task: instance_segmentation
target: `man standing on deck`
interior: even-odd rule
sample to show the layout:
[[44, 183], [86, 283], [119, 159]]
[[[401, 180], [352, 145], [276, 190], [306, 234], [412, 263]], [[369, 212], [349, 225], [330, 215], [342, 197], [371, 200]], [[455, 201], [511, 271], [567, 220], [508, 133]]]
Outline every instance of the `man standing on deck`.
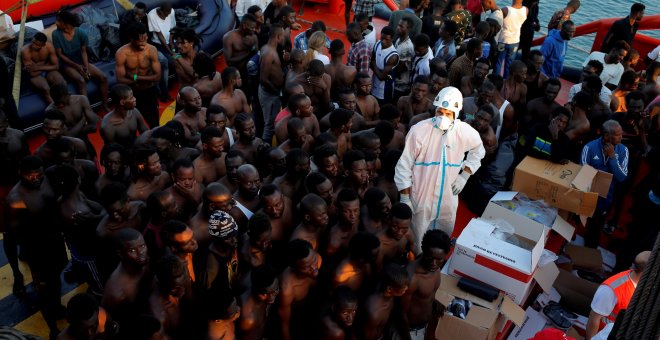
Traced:
[[560, 77], [563, 68], [563, 64], [568, 48], [568, 41], [572, 38], [575, 33], [575, 26], [572, 21], [568, 20], [561, 25], [561, 31], [552, 29], [541, 47], [541, 52], [545, 60], [541, 69], [543, 73], [549, 77], [554, 78]]
[[645, 5], [638, 3], [634, 3], [631, 7], [630, 14], [626, 17], [614, 22], [603, 40], [600, 50], [601, 52], [606, 53], [610, 52], [616, 42], [622, 40], [631, 45], [639, 26], [639, 22], [643, 19], [645, 9]]

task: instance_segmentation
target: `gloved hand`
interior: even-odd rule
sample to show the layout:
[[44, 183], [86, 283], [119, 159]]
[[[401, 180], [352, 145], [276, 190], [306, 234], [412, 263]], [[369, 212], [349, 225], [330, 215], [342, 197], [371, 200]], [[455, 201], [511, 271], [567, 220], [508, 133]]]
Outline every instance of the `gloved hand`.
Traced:
[[458, 195], [463, 189], [470, 175], [470, 174], [465, 171], [463, 171], [456, 179], [452, 185], [452, 191], [454, 195]]
[[409, 194], [400, 194], [400, 203], [403, 203], [407, 205], [413, 210], [412, 202]]

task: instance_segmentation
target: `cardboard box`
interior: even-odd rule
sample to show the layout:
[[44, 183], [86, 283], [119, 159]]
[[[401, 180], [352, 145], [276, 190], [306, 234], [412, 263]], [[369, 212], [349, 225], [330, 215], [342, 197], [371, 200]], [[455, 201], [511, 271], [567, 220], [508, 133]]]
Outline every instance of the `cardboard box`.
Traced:
[[567, 244], [563, 252], [571, 258], [572, 264], [574, 269], [578, 268], [587, 270], [596, 273], [602, 273], [603, 259], [601, 252], [599, 250], [582, 246], [578, 246], [571, 244]]
[[506, 241], [493, 236], [496, 226], [483, 219], [472, 219], [458, 238], [452, 255], [449, 261], [449, 274], [456, 276], [466, 276], [493, 286], [507, 293], [516, 303], [521, 304], [530, 292], [533, 285], [533, 279], [547, 292], [551, 290], [552, 284], [558, 273], [557, 268], [552, 261], [544, 267], [536, 268], [544, 248], [546, 232], [542, 225], [530, 223], [528, 218], [508, 212], [523, 219], [525, 223], [515, 225], [515, 237], [520, 241], [520, 245], [515, 245]]
[[585, 216], [591, 217], [596, 209], [598, 197], [607, 197], [613, 174], [597, 170], [588, 165], [583, 166], [570, 162], [564, 165], [534, 158], [528, 156], [515, 168], [512, 190], [523, 192], [532, 199], [542, 199], [550, 205]]
[[435, 335], [436, 339], [459, 340], [463, 339], [470, 340], [490, 340], [495, 338], [500, 330], [504, 325], [507, 319], [512, 321], [515, 325], [522, 325], [525, 316], [525, 312], [507, 296], [501, 293], [497, 299], [492, 302], [487, 301], [463, 291], [457, 285], [459, 278], [446, 275], [442, 275], [441, 284], [434, 297], [442, 304], [448, 306], [454, 298], [459, 298], [472, 301], [473, 305], [468, 312], [465, 319], [461, 319], [452, 315], [446, 314], [439, 320]]
[[562, 269], [560, 269], [557, 277], [553, 285], [562, 297], [562, 305], [575, 313], [582, 315], [589, 315], [591, 308], [591, 302], [599, 284], [585, 280], [572, 274], [572, 273]]

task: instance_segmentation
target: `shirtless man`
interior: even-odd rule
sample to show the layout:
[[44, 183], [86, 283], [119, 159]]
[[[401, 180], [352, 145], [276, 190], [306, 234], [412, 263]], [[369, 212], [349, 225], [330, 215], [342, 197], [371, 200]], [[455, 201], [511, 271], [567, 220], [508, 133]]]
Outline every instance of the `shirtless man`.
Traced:
[[196, 181], [194, 174], [194, 166], [190, 160], [185, 158], [175, 161], [171, 171], [172, 186], [165, 191], [171, 193], [177, 203], [178, 209], [177, 220], [186, 221], [192, 217], [197, 211], [198, 207], [201, 202], [204, 185]]
[[349, 252], [348, 257], [341, 261], [334, 272], [333, 279], [333, 287], [343, 286], [347, 286], [361, 298], [373, 292], [373, 274], [376, 273], [375, 262], [379, 251], [380, 243], [378, 239], [375, 235], [365, 231], [360, 231], [355, 234], [349, 242], [348, 248]]
[[272, 227], [268, 216], [263, 213], [256, 212], [248, 223], [247, 232], [243, 236], [240, 243], [239, 256], [244, 265], [241, 269], [246, 273], [257, 267], [261, 266], [269, 262], [267, 258], [272, 246]]
[[235, 203], [231, 193], [226, 187], [219, 183], [210, 183], [204, 190], [202, 194], [202, 204], [198, 212], [191, 219], [189, 223], [190, 227], [193, 231], [194, 237], [199, 246], [198, 249], [200, 254], [201, 253], [205, 252], [211, 242], [211, 236], [208, 231], [208, 224], [209, 218], [214, 211], [217, 210], [228, 212], [232, 209]]
[[392, 206], [389, 196], [385, 192], [377, 188], [373, 187], [366, 190], [364, 197], [364, 203], [361, 209], [361, 222], [365, 230], [377, 235], [380, 231], [385, 231], [390, 224], [388, 220]]
[[329, 312], [322, 318], [320, 331], [319, 339], [324, 340], [345, 340], [351, 334], [353, 334], [352, 328], [358, 306], [358, 299], [351, 289], [344, 286], [340, 286], [333, 291], [332, 304]]
[[352, 117], [355, 113], [349, 110], [340, 108], [332, 111], [329, 118], [330, 122], [330, 129], [319, 136], [323, 135], [327, 136], [329, 140], [335, 141], [337, 144], [337, 153], [338, 157], [343, 158], [344, 154], [352, 148], [351, 139], [351, 129], [353, 122]]
[[501, 90], [502, 96], [514, 106], [525, 105], [526, 103], [527, 91], [527, 87], [524, 81], [526, 79], [527, 71], [527, 67], [525, 63], [516, 59], [511, 64], [508, 77], [504, 82], [504, 85]]
[[380, 109], [377, 99], [371, 95], [372, 85], [372, 77], [365, 73], [357, 73], [355, 81], [355, 85], [357, 96], [357, 107], [358, 113], [364, 117], [365, 122], [365, 126], [370, 128], [375, 126], [378, 121], [378, 113]]
[[56, 163], [56, 159], [57, 157], [55, 149], [57, 142], [61, 139], [69, 140], [74, 148], [76, 158], [83, 159], [88, 159], [87, 147], [81, 139], [69, 136], [65, 136], [66, 126], [65, 122], [67, 117], [59, 110], [55, 109], [46, 110], [42, 127], [46, 140], [35, 150], [34, 154], [43, 160], [45, 169]]
[[258, 92], [259, 101], [261, 106], [264, 120], [264, 129], [262, 137], [269, 144], [274, 132], [274, 120], [281, 107], [280, 95], [281, 91], [284, 86], [284, 74], [281, 66], [285, 63], [280, 59], [279, 50], [284, 44], [285, 35], [283, 26], [277, 24], [273, 24], [270, 33], [268, 43], [261, 48], [260, 65], [260, 78]]
[[440, 272], [448, 256], [450, 248], [450, 240], [447, 234], [440, 230], [430, 230], [425, 233], [422, 242], [422, 254], [415, 261], [410, 263], [407, 268], [410, 279], [409, 287], [402, 299], [403, 319], [405, 329], [409, 329], [410, 337], [416, 339], [423, 339], [426, 334], [435, 334], [435, 329], [439, 315], [434, 315], [435, 293], [439, 287], [441, 278]]
[[[432, 100], [427, 97], [429, 90], [429, 77], [421, 75], [416, 77], [413, 83], [411, 93], [409, 96], [400, 97], [397, 103], [397, 107], [401, 113], [401, 120], [404, 124], [408, 124], [414, 116], [434, 111], [433, 110]], [[413, 126], [410, 123], [409, 126]]]
[[232, 147], [235, 141], [239, 138], [234, 128], [228, 127], [228, 118], [226, 114], [225, 109], [221, 106], [216, 105], [212, 105], [206, 109], [206, 125], [218, 128], [222, 134], [222, 138], [227, 149]]
[[[373, 129], [373, 133], [379, 137], [378, 140], [383, 142], [381, 148], [382, 151], [385, 152], [389, 150], [403, 150], [405, 143], [405, 133], [394, 128], [398, 125], [404, 126], [402, 124], [394, 123], [391, 121], [385, 120], [381, 120], [377, 126]], [[376, 178], [371, 178], [372, 181], [376, 180]], [[384, 113], [382, 109], [380, 113]], [[385, 105], [391, 105], [390, 103]], [[395, 119], [398, 121], [398, 118]]]
[[488, 59], [484, 58], [480, 58], [475, 62], [472, 76], [465, 76], [461, 79], [460, 86], [460, 90], [464, 98], [476, 95], [478, 89], [486, 78], [490, 68], [490, 63]]
[[265, 165], [260, 172], [263, 178], [262, 180], [263, 184], [271, 184], [274, 180], [276, 178], [286, 173], [286, 153], [280, 149], [276, 147], [269, 147], [265, 149], [264, 148], [261, 157], [265, 157]]
[[258, 209], [260, 202], [258, 195], [261, 186], [261, 182], [258, 170], [252, 164], [244, 164], [239, 167], [237, 171], [238, 189], [234, 192], [233, 197], [235, 201], [235, 205], [229, 212], [239, 226], [242, 232], [247, 229], [247, 223]]
[[258, 46], [257, 35], [257, 22], [254, 15], [247, 13], [243, 17], [239, 27], [226, 33], [223, 37], [223, 43], [225, 59], [228, 65], [234, 67], [240, 71], [247, 73], [246, 65], [248, 61], [257, 51], [255, 46]]
[[249, 113], [239, 113], [235, 120], [235, 127], [239, 137], [235, 144], [231, 148], [231, 150], [236, 150], [241, 152], [244, 156], [247, 162], [251, 164], [256, 164], [259, 146], [265, 143], [260, 138], [256, 137], [256, 130], [254, 121]]
[[178, 54], [175, 54], [174, 59], [174, 64], [177, 76], [181, 87], [192, 86], [196, 83], [197, 77], [193, 68], [193, 63], [199, 48], [200, 40], [194, 29], [186, 28], [179, 32], [176, 37], [176, 46], [178, 50]]
[[149, 196], [152, 192], [163, 190], [171, 185], [171, 179], [168, 173], [162, 170], [159, 156], [155, 148], [147, 145], [136, 147], [135, 154], [135, 161], [134, 166], [136, 179], [130, 185], [127, 192], [128, 196], [131, 200], [137, 200], [146, 201]]
[[403, 296], [407, 290], [409, 285], [409, 276], [407, 270], [398, 265], [394, 264], [388, 264], [384, 268], [381, 274], [381, 278], [377, 290], [366, 299], [362, 327], [361, 332], [364, 340], [375, 340], [383, 338], [385, 329], [388, 324], [397, 325], [398, 321], [391, 318], [394, 308], [395, 303], [394, 299]]
[[320, 197], [326, 202], [328, 209], [328, 215], [333, 219], [336, 215], [336, 208], [334, 202], [335, 198], [335, 194], [333, 185], [331, 181], [323, 174], [319, 172], [310, 172], [305, 179], [305, 187], [308, 193], [316, 194]]
[[192, 87], [187, 86], [181, 89], [178, 96], [183, 105], [183, 109], [174, 115], [173, 120], [179, 121], [184, 126], [186, 146], [195, 147], [200, 139], [200, 132], [206, 125], [206, 108], [202, 107], [202, 102], [199, 93]]
[[580, 145], [588, 140], [586, 139], [591, 131], [591, 125], [588, 116], [589, 113], [594, 104], [594, 100], [593, 96], [584, 91], [580, 91], [575, 95], [571, 104], [573, 114], [566, 130], [566, 136], [575, 144]]
[[280, 296], [278, 309], [278, 313], [280, 320], [282, 338], [285, 340], [304, 338], [305, 330], [309, 331], [313, 324], [315, 314], [310, 312], [314, 307], [310, 291], [316, 283], [321, 263], [321, 258], [309, 242], [300, 239], [296, 239], [288, 243], [287, 249], [289, 254], [289, 265], [281, 275], [280, 284]]
[[287, 126], [289, 119], [296, 117], [302, 120], [302, 122], [307, 132], [314, 138], [320, 134], [319, 122], [317, 118], [313, 113], [313, 108], [311, 100], [308, 96], [303, 93], [299, 94], [295, 94], [289, 98], [288, 108], [290, 115], [279, 120], [275, 126], [275, 133], [278, 144], [283, 143], [288, 137], [287, 130]]
[[237, 171], [240, 166], [247, 163], [243, 153], [237, 150], [231, 150], [224, 156], [224, 161], [226, 168], [226, 175], [219, 180], [218, 182], [226, 187], [233, 193], [238, 189], [238, 184]]
[[263, 185], [259, 193], [263, 213], [268, 216], [272, 227], [271, 234], [271, 238], [275, 243], [288, 240], [292, 231], [293, 213], [293, 204], [290, 198], [284, 195], [276, 185], [273, 184]]
[[[4, 112], [0, 108], [0, 164], [4, 164], [0, 168], [0, 212], [4, 217], [7, 194], [20, 179], [19, 172], [19, 165], [22, 158], [30, 154], [29, 146], [23, 132], [19, 130], [9, 127], [9, 122]], [[18, 263], [18, 242], [16, 232], [7, 228], [8, 221], [3, 218], [0, 222], [0, 230], [3, 234], [3, 244], [4, 252], [10, 265], [14, 279], [13, 289], [13, 293], [20, 295], [25, 292], [23, 276], [20, 271]]]
[[184, 296], [188, 293], [186, 287], [190, 287], [188, 282], [190, 279], [187, 275], [187, 269], [185, 263], [178, 257], [172, 254], [167, 254], [160, 259], [154, 267], [155, 274], [154, 287], [148, 299], [149, 313], [160, 321], [161, 327], [159, 334], [164, 337], [174, 337], [187, 331], [181, 328], [184, 315], [181, 306], [186, 304]]
[[227, 126], [232, 127], [234, 126], [234, 118], [238, 113], [247, 112], [252, 112], [244, 92], [238, 88], [242, 87], [242, 81], [240, 72], [235, 67], [227, 67], [222, 72], [222, 77], [223, 89], [214, 95], [211, 101], [211, 105], [219, 105], [223, 107], [227, 116], [228, 120]]
[[325, 68], [322, 61], [314, 59], [315, 60], [310, 61], [306, 72], [302, 73], [296, 78], [296, 82], [302, 85], [306, 94], [310, 99], [315, 114], [317, 118], [323, 117], [331, 108], [331, 100], [330, 93], [332, 82], [330, 75], [325, 72]]
[[224, 141], [221, 130], [215, 127], [209, 126], [201, 130], [202, 153], [192, 162], [195, 170], [194, 175], [196, 181], [204, 185], [208, 185], [216, 181], [226, 175], [227, 171], [224, 160], [226, 155], [224, 151]]
[[193, 69], [198, 78], [193, 86], [199, 93], [202, 98], [203, 107], [208, 107], [213, 96], [222, 89], [222, 85], [221, 74], [216, 69], [213, 59], [205, 52], [198, 52], [193, 62]]
[[60, 274], [66, 265], [67, 259], [62, 236], [59, 228], [53, 228], [52, 222], [56, 217], [55, 204], [56, 196], [47, 179], [45, 179], [42, 161], [37, 156], [26, 156], [20, 161], [19, 172], [20, 180], [7, 194], [4, 212], [7, 223], [6, 230], [17, 236], [21, 250], [21, 257], [29, 266], [37, 293], [40, 309], [49, 328], [52, 336], [60, 332], [57, 327], [57, 310], [61, 308], [60, 299]]
[[381, 153], [381, 149], [382, 145], [379, 136], [373, 132], [373, 129], [369, 129], [352, 134], [352, 145], [355, 150], [361, 151], [365, 153], [372, 152], [378, 159]]
[[99, 318], [100, 310], [97, 302], [94, 296], [88, 293], [79, 293], [71, 298], [67, 305], [66, 311], [68, 326], [57, 336], [56, 340], [73, 340], [95, 338], [99, 335], [99, 329], [105, 325], [100, 325]]
[[329, 219], [327, 211], [327, 204], [322, 198], [315, 194], [306, 194], [300, 202], [301, 223], [294, 229], [290, 240], [301, 239], [307, 241], [312, 245], [312, 249], [318, 250], [319, 243], [321, 235], [327, 227]]
[[205, 339], [210, 340], [215, 340], [236, 339], [236, 328], [235, 321], [240, 317], [241, 311], [235, 296], [214, 290], [208, 302], [210, 307], [207, 312], [207, 329]]
[[355, 190], [362, 199], [369, 186], [369, 177], [364, 153], [356, 150], [349, 150], [343, 158], [342, 161], [344, 172], [345, 180], [337, 190], [340, 190], [344, 188], [349, 188]]
[[65, 113], [67, 130], [65, 135], [79, 138], [85, 141], [90, 152], [94, 150], [88, 139], [88, 134], [95, 132], [99, 118], [93, 111], [87, 97], [81, 95], [69, 94], [66, 84], [55, 84], [50, 89], [50, 95], [53, 101], [46, 109], [57, 109]]
[[331, 227], [328, 233], [328, 240], [323, 254], [328, 257], [339, 256], [347, 253], [350, 240], [357, 233], [360, 222], [360, 203], [358, 195], [354, 190], [348, 189], [344, 189], [339, 192], [335, 201], [337, 209], [337, 223]]
[[414, 244], [413, 236], [410, 230], [412, 219], [412, 210], [406, 205], [400, 202], [393, 205], [389, 215], [390, 220], [388, 226], [377, 234], [381, 244], [379, 255], [377, 259], [377, 267], [379, 270], [383, 268], [383, 265], [391, 262], [400, 265], [404, 265], [408, 263], [410, 258], [414, 258], [414, 254], [411, 254]]
[[555, 101], [561, 89], [561, 82], [556, 78], [549, 78], [545, 84], [544, 92], [545, 96], [533, 99], [527, 103], [527, 113], [523, 118], [520, 127], [524, 131], [519, 131], [520, 134], [530, 130], [528, 129], [539, 123], [543, 123], [549, 121], [551, 118], [551, 114], [556, 108], [561, 106]]
[[270, 267], [262, 265], [253, 269], [250, 275], [251, 287], [240, 296], [241, 314], [237, 322], [238, 334], [238, 339], [243, 340], [263, 340], [268, 317], [270, 312], [270, 308], [275, 302], [280, 290], [279, 281], [275, 273]]
[[286, 72], [285, 84], [288, 86], [295, 82], [298, 76], [302, 75], [305, 71], [305, 65], [303, 64], [305, 57], [305, 51], [298, 49], [293, 49], [291, 52], [290, 68]]
[[303, 183], [305, 178], [310, 171], [310, 160], [308, 155], [302, 149], [293, 149], [286, 155], [286, 173], [273, 181], [273, 184], [277, 185], [284, 195], [292, 199], [294, 202], [301, 198], [305, 191]]
[[128, 321], [137, 314], [138, 309], [136, 305], [137, 300], [140, 293], [140, 287], [143, 283], [142, 280], [147, 278], [149, 258], [145, 241], [141, 233], [134, 229], [126, 228], [117, 233], [116, 239], [119, 244], [117, 251], [120, 258], [120, 263], [111, 275], [106, 284], [101, 304], [115, 320], [121, 323], [123, 320]]
[[468, 122], [479, 134], [484, 146], [487, 155], [492, 155], [497, 151], [498, 145], [496, 136], [491, 124], [493, 118], [496, 112], [491, 105], [482, 105], [479, 109], [472, 120]]
[[47, 41], [47, 36], [41, 32], [37, 32], [34, 36], [31, 42], [23, 47], [21, 51], [21, 58], [24, 69], [30, 76], [29, 80], [31, 84], [41, 95], [45, 99], [47, 103], [52, 103], [53, 101], [49, 93], [49, 87], [58, 84], [62, 84], [66, 85], [66, 81], [58, 71], [59, 67], [59, 62], [53, 45]]
[[130, 86], [136, 99], [136, 106], [151, 128], [159, 126], [158, 91], [155, 84], [159, 82], [161, 78], [161, 65], [158, 59], [158, 53], [156, 47], [148, 43], [147, 27], [140, 24], [136, 24], [130, 28], [130, 36], [131, 42], [118, 49], [115, 55], [116, 63], [115, 71], [118, 83]]
[[111, 89], [111, 98], [115, 106], [114, 110], [104, 116], [101, 123], [100, 132], [102, 139], [103, 137], [104, 144], [117, 143], [128, 149], [134, 145], [138, 132], [141, 134], [148, 130], [145, 120], [140, 112], [136, 107], [136, 98], [133, 94], [133, 91], [128, 85], [118, 84]]
[[330, 64], [325, 66], [325, 71], [330, 77], [332, 81], [331, 90], [331, 99], [338, 102], [339, 96], [340, 88], [351, 88], [354, 82], [357, 74], [356, 66], [348, 66], [344, 64], [343, 59], [345, 52], [345, 46], [341, 39], [335, 39], [330, 43], [329, 53], [331, 57]]
[[127, 166], [125, 156], [125, 148], [118, 144], [114, 143], [105, 145], [101, 151], [100, 162], [104, 169], [103, 174], [98, 179], [95, 185], [96, 191], [98, 195], [107, 185], [114, 183], [119, 183], [127, 186], [130, 182], [130, 172]]
[[306, 129], [302, 120], [296, 117], [290, 118], [287, 123], [287, 130], [289, 138], [278, 147], [286, 153], [290, 152], [293, 148], [299, 148], [308, 153], [310, 152], [314, 142], [314, 138], [309, 134], [308, 134]]
[[340, 174], [340, 165], [338, 156], [335, 148], [329, 145], [323, 145], [315, 149], [313, 157], [313, 163], [315, 164], [317, 171], [325, 175], [331, 182], [333, 187], [337, 187], [338, 185]]

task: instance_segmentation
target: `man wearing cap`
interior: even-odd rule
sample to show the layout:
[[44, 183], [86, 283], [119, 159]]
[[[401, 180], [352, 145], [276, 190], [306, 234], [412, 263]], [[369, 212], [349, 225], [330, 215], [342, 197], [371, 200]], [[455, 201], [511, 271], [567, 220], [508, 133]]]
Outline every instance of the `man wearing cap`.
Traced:
[[397, 164], [395, 171], [395, 183], [401, 195], [401, 202], [409, 205], [413, 211], [412, 229], [415, 240], [415, 253], [421, 253], [421, 240], [427, 229], [440, 229], [450, 235], [453, 231], [458, 203], [458, 195], [465, 185], [469, 176], [477, 171], [485, 154], [485, 150], [478, 132], [468, 124], [457, 119], [462, 108], [463, 99], [460, 91], [454, 87], [446, 87], [439, 92], [433, 103], [436, 108], [434, 117], [421, 121], [411, 128], [406, 138], [405, 149]]
[[209, 218], [209, 233], [212, 237], [212, 242], [208, 249], [209, 253], [207, 259], [203, 272], [198, 272], [196, 276], [200, 279], [200, 289], [207, 291], [210, 289], [219, 290], [230, 292], [238, 278], [235, 276], [238, 272], [238, 260], [237, 245], [238, 227], [232, 216], [226, 212], [219, 210], [215, 210]]

